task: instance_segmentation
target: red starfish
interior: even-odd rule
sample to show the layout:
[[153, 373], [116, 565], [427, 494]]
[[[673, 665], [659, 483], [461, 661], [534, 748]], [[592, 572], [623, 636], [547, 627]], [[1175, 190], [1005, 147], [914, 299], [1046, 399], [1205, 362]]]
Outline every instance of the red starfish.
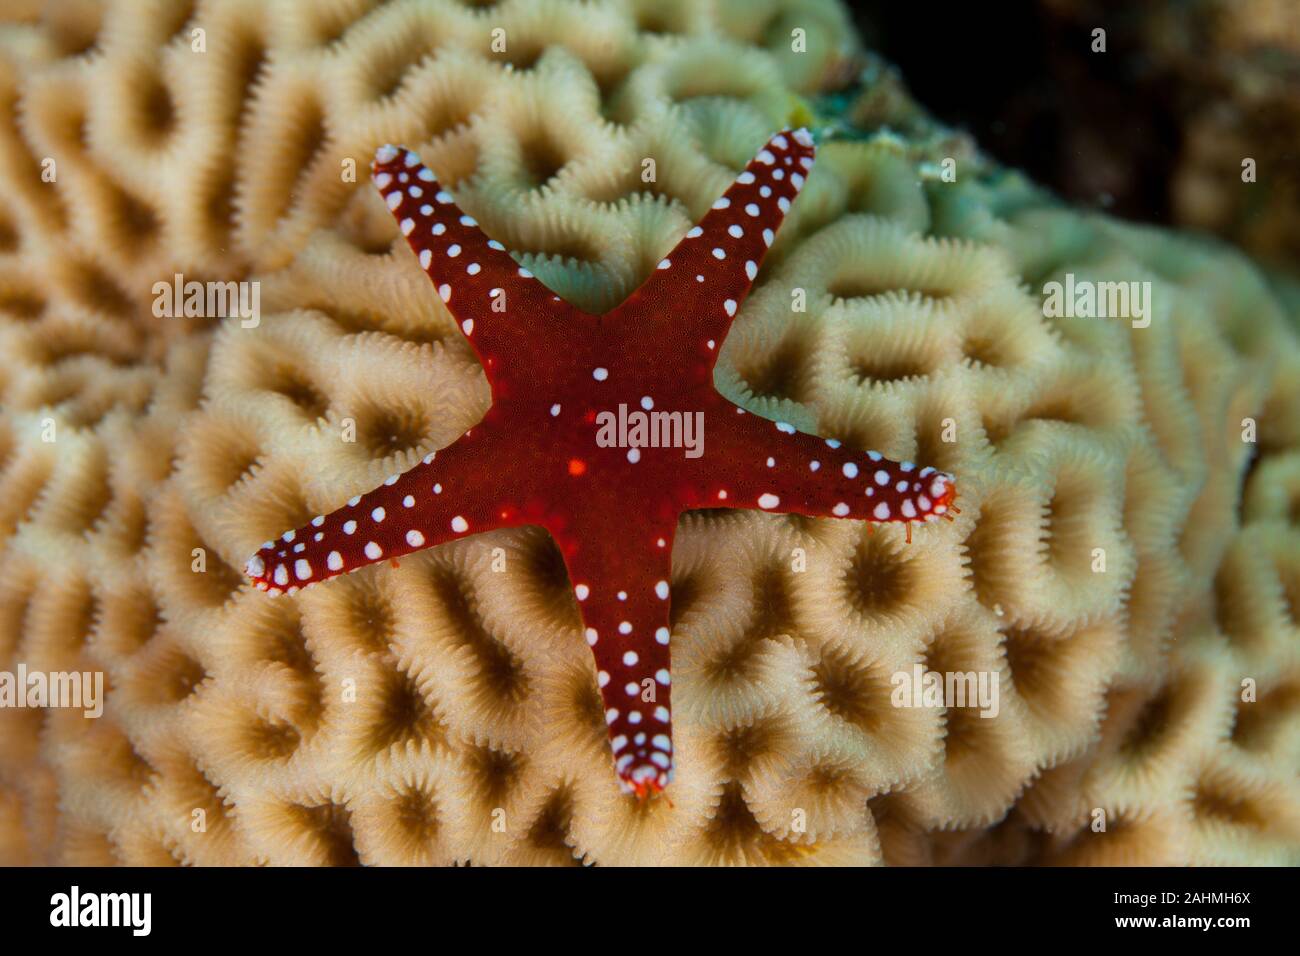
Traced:
[[670, 558], [678, 514], [689, 509], [729, 507], [886, 521], [912, 522], [948, 516], [956, 490], [952, 476], [798, 432], [793, 426], [746, 413], [714, 391], [713, 368], [723, 339], [813, 161], [813, 140], [804, 129], [777, 134], [638, 290], [604, 316], [585, 313], [554, 295], [463, 213], [415, 153], [388, 145], [379, 150], [371, 173], [408, 242], [483, 363], [494, 399], [482, 422], [449, 446], [333, 512], [263, 545], [245, 569], [263, 591], [287, 591], [453, 539], [496, 528], [536, 523], [550, 530], [563, 555], [595, 661], [617, 773], [625, 789], [642, 796], [662, 789], [672, 778], [669, 652]]

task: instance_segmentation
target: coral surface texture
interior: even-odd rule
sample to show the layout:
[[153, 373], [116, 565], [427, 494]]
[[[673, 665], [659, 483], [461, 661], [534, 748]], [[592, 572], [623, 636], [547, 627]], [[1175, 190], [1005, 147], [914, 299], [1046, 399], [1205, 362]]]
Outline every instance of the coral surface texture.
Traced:
[[[859, 43], [835, 0], [9, 0], [0, 29], [0, 673], [102, 673], [103, 715], [66, 707], [0, 706], [0, 864], [1297, 864], [1300, 844], [1300, 295], [1225, 245], [1072, 210], [925, 115], [890, 68]], [[956, 475], [960, 514], [917, 528], [740, 510], [692, 510], [675, 527], [670, 572], [674, 782], [643, 800], [620, 790], [592, 658], [561, 550], [541, 527], [506, 528], [466, 537], [272, 600], [241, 573], [257, 547], [449, 446], [482, 419], [492, 399], [482, 365], [370, 181], [367, 168], [382, 143], [416, 149], [461, 208], [555, 294], [588, 313], [608, 313], [640, 286], [778, 129], [811, 129], [818, 157], [735, 318], [714, 370], [716, 389], [755, 416]], [[996, 707], [898, 705], [898, 676], [979, 673], [999, 688]], [[1146, 289], [1142, 319], [1089, 317], [1044, 307], [1049, 284]], [[160, 308], [159, 283], [241, 283], [258, 294], [254, 316]]]

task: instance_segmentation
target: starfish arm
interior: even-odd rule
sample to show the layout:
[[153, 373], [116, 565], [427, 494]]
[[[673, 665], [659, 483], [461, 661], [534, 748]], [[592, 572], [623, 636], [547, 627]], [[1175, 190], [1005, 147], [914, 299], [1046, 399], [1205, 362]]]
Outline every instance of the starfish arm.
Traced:
[[718, 464], [704, 501], [695, 506], [750, 508], [816, 516], [831, 516], [879, 522], [930, 521], [951, 513], [957, 487], [953, 476], [930, 467], [892, 460], [877, 452], [845, 448], [837, 441], [799, 432], [791, 426], [736, 409], [727, 426], [710, 435], [709, 454]]
[[670, 698], [669, 581], [674, 521], [653, 522], [637, 515], [618, 528], [603, 522], [582, 533], [556, 533], [567, 566], [584, 626], [585, 637], [593, 653], [615, 767], [624, 790], [644, 797], [663, 789], [671, 781], [673, 769]]
[[788, 210], [798, 194], [813, 163], [815, 149], [810, 134], [803, 128], [780, 132], [766, 144], [704, 218], [681, 241], [619, 309], [642, 309], [673, 325], [674, 334], [680, 334], [683, 317], [687, 317], [687, 333], [716, 356], [737, 309], [751, 287], [760, 266]]
[[344, 506], [264, 544], [246, 564], [245, 572], [258, 588], [274, 593], [289, 592], [386, 559], [391, 559], [470, 534], [527, 522], [512, 504], [511, 478], [494, 469], [485, 469], [483, 463], [502, 456], [501, 442], [493, 441], [491, 430], [480, 425], [469, 431], [449, 447], [430, 454], [404, 473], [393, 475], [377, 487], [348, 501]]
[[403, 147], [385, 146], [377, 150], [371, 177], [440, 297], [488, 369], [518, 343], [525, 327], [513, 317], [553, 315], [571, 308], [509, 255], [502, 243], [488, 237], [473, 219], [462, 211], [417, 154]]

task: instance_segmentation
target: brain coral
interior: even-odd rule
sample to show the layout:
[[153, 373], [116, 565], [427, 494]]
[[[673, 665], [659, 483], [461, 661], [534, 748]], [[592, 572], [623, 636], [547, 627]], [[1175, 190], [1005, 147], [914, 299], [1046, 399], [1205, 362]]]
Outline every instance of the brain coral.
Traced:
[[[924, 116], [888, 69], [853, 43], [844, 13], [830, 0], [505, 0], [495, 3], [338, 0], [10, 3], [0, 56], [0, 669], [104, 671], [109, 695], [100, 720], [62, 709], [0, 709], [0, 863], [983, 863], [1295, 863], [1300, 856], [1300, 358], [1295, 301], [1238, 254], [1200, 241], [1070, 211]], [[602, 311], [633, 290], [773, 130], [794, 120], [819, 131], [820, 157], [725, 345], [718, 386], [753, 411], [958, 474], [963, 514], [906, 542], [901, 528], [743, 512], [696, 512], [682, 519], [673, 554], [672, 593], [678, 776], [666, 799], [638, 803], [617, 790], [590, 659], [560, 557], [545, 533], [528, 529], [480, 535], [271, 602], [236, 571], [257, 545], [452, 441], [488, 407], [486, 380], [363, 173], [377, 144], [417, 147], [467, 210], [561, 296]], [[154, 317], [152, 285], [173, 276], [260, 281], [261, 323]], [[1042, 284], [1075, 279], [1151, 282], [1152, 322], [1044, 317]], [[891, 676], [914, 667], [998, 674], [1000, 713], [891, 706]]]

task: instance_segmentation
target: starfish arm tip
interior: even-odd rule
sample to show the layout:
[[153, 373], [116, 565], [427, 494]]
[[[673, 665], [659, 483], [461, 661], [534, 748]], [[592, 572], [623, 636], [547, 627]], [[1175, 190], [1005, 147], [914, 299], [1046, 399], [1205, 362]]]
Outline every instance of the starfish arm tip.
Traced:
[[540, 313], [564, 315], [569, 307], [509, 254], [504, 244], [486, 234], [475, 218], [463, 212], [448, 189], [442, 187], [433, 171], [415, 153], [405, 147], [380, 147], [372, 179], [424, 272], [432, 282], [441, 301], [484, 362], [491, 378], [492, 363], [516, 354], [521, 317], [532, 317]]
[[796, 141], [802, 145], [810, 149], [815, 151], [816, 147], [815, 139], [812, 134], [806, 126], [801, 126], [796, 129], [791, 134]]
[[632, 301], [660, 302], [671, 299], [683, 304], [680, 311], [695, 316], [692, 337], [704, 344], [708, 353], [714, 354], [754, 282], [779, 229], [801, 191], [812, 167], [814, 151], [810, 134], [787, 129], [772, 136], [707, 213], [658, 264], [654, 272], [633, 295]]
[[723, 440], [726, 459], [730, 464], [722, 480], [721, 502], [733, 507], [870, 521], [903, 523], [926, 522], [949, 516], [956, 493], [956, 477], [930, 466], [920, 467], [909, 461], [895, 461], [878, 452], [844, 448], [839, 440], [822, 438], [797, 431], [792, 425], [755, 416], [727, 416], [729, 433]]
[[607, 535], [591, 536], [602, 529], [593, 524], [575, 534], [581, 545], [570, 554], [560, 540], [589, 647], [593, 655], [614, 767], [623, 791], [643, 799], [661, 791], [671, 781], [673, 766], [670, 655], [670, 530], [653, 522], [635, 523], [617, 541]]
[[618, 775], [619, 786], [623, 793], [634, 796], [641, 802], [645, 802], [662, 793], [672, 783], [674, 776], [674, 769], [670, 758], [667, 769], [656, 765], [644, 763], [634, 766], [630, 765]]
[[245, 563], [244, 572], [260, 590], [292, 593], [307, 586], [471, 534], [515, 524], [519, 517], [509, 505], [513, 478], [485, 479], [480, 472], [480, 462], [494, 453], [490, 429], [472, 430], [451, 446], [429, 454], [406, 471], [393, 474], [369, 492], [353, 496], [343, 506], [267, 542]]

